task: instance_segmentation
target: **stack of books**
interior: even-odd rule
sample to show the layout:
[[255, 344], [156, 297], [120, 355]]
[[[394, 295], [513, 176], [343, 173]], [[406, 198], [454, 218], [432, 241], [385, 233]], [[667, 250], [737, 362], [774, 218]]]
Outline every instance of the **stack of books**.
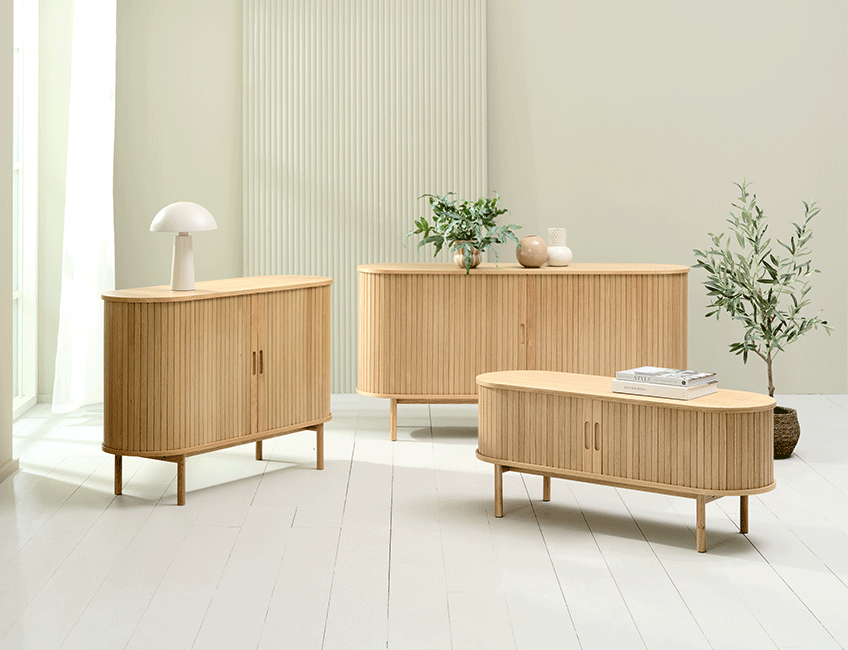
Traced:
[[716, 392], [718, 388], [718, 379], [716, 373], [643, 366], [638, 368], [620, 371], [616, 372], [616, 378], [612, 380], [612, 388], [613, 392], [686, 400], [697, 398]]

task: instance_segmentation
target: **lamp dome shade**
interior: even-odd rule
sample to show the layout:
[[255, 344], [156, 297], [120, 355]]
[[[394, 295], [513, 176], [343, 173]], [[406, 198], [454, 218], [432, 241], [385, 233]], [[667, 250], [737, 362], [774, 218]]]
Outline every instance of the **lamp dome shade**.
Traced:
[[150, 232], [196, 232], [214, 230], [218, 228], [216, 221], [209, 211], [201, 205], [186, 201], [181, 201], [167, 205], [158, 212], [151, 223]]

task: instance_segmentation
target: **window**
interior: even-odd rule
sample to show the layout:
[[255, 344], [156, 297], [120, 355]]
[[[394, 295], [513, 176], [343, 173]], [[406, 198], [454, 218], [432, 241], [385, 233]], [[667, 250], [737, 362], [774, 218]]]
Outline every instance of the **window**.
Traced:
[[37, 152], [38, 148], [37, 133], [38, 108], [37, 101], [38, 73], [37, 61], [38, 43], [38, 3], [22, 0], [14, 0], [13, 152], [13, 260], [12, 314], [13, 318], [13, 418], [17, 417], [36, 402], [37, 385]]

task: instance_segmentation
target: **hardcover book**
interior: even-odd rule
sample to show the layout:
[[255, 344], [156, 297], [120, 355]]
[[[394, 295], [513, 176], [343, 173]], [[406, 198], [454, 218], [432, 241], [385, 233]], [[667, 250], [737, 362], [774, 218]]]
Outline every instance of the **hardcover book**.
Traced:
[[717, 375], [713, 372], [707, 372], [664, 368], [647, 366], [616, 372], [616, 379], [623, 381], [638, 382], [647, 382], [657, 384], [688, 387], [702, 385], [717, 381]]
[[718, 391], [718, 382], [714, 381], [696, 386], [688, 387], [663, 384], [658, 384], [642, 381], [625, 381], [612, 379], [612, 392], [685, 400], [695, 399]]

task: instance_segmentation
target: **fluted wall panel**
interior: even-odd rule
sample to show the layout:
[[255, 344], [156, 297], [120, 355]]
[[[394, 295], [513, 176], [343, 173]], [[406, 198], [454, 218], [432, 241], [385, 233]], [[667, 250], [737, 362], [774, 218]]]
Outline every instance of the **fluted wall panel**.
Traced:
[[353, 392], [356, 380], [357, 263], [432, 260], [430, 251], [416, 249], [417, 242], [404, 240], [416, 217], [430, 212], [426, 202], [416, 200], [421, 194], [455, 192], [461, 198], [475, 198], [487, 193], [486, 138], [486, 0], [244, 0], [244, 275], [306, 274], [332, 276], [332, 391]]

